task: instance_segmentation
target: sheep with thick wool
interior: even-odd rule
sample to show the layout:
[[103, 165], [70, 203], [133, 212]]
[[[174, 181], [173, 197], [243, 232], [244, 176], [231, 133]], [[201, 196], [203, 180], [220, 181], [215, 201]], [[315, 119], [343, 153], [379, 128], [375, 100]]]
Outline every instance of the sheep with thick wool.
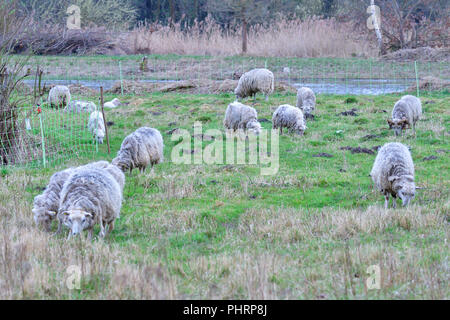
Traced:
[[237, 100], [250, 96], [254, 96], [255, 98], [257, 92], [260, 92], [264, 94], [267, 102], [269, 96], [274, 90], [274, 77], [273, 73], [269, 70], [264, 68], [257, 68], [249, 71], [243, 74], [240, 78], [237, 86], [234, 92]]
[[307, 127], [304, 116], [302, 110], [291, 105], [285, 104], [286, 105], [281, 105], [277, 108], [273, 114], [272, 121], [273, 128], [275, 129], [279, 128], [282, 135], [283, 127], [287, 128], [290, 132], [298, 133], [296, 134], [303, 135]]
[[148, 165], [154, 166], [154, 165], [164, 161], [163, 150], [164, 146], [163, 139], [160, 133], [157, 129], [146, 127], [141, 127], [126, 137], [123, 141], [116, 157], [112, 160], [112, 164], [117, 166], [124, 172], [128, 170], [131, 172], [134, 168], [138, 168], [143, 173]]
[[297, 98], [296, 107], [302, 110], [306, 118], [313, 118], [313, 114], [312, 114], [315, 109], [316, 99], [316, 97], [314, 93], [310, 88], [306, 87], [302, 87], [298, 89], [297, 94]]
[[414, 96], [410, 95], [404, 95], [400, 100], [396, 102], [392, 111], [392, 120], [388, 119], [387, 121], [391, 130], [392, 128], [397, 136], [402, 133], [402, 130], [406, 128], [406, 126], [412, 127], [415, 135], [415, 127], [416, 123], [419, 119], [422, 114], [422, 107], [420, 99]]
[[59, 225], [59, 231], [63, 224], [70, 229], [69, 238], [74, 235], [80, 234], [83, 230], [88, 230], [90, 240], [93, 235], [93, 228], [96, 224], [100, 224], [100, 237], [104, 237], [114, 229], [114, 220], [120, 217], [120, 213], [122, 201], [122, 191], [120, 185], [113, 176], [108, 171], [103, 168], [88, 165], [75, 169], [65, 183], [61, 192], [58, 215]]
[[90, 115], [88, 123], [88, 128], [90, 132], [99, 144], [102, 144], [105, 136], [105, 126], [104, 119], [101, 111], [95, 111], [90, 114]]
[[73, 168], [70, 168], [57, 172], [52, 175], [48, 184], [42, 194], [36, 196], [34, 199], [32, 212], [34, 216], [34, 220], [37, 226], [42, 226], [46, 231], [50, 231], [52, 222], [56, 216], [59, 208], [60, 194], [61, 191], [65, 182], [73, 171]]
[[393, 198], [393, 207], [396, 208], [396, 198], [400, 197], [404, 206], [408, 205], [415, 195], [414, 170], [414, 164], [410, 152], [407, 147], [400, 143], [392, 142], [394, 143], [387, 143], [380, 148], [377, 155], [370, 175], [377, 188], [385, 197], [385, 208], [388, 208], [390, 194]]
[[223, 123], [226, 129], [232, 130], [234, 131], [239, 130], [250, 131], [257, 135], [259, 135], [261, 131], [261, 124], [258, 122], [257, 113], [255, 109], [249, 106], [243, 104], [236, 101], [229, 104], [226, 110], [225, 117]]
[[96, 162], [90, 163], [83, 166], [81, 167], [94, 167], [104, 169], [110, 173], [118, 183], [121, 188], [122, 192], [125, 184], [125, 176], [123, 172], [116, 166], [112, 164], [111, 164], [107, 161], [102, 160]]
[[70, 90], [67, 86], [61, 85], [57, 85], [50, 89], [47, 101], [50, 106], [51, 107], [62, 108], [70, 104], [71, 100], [71, 97]]
[[76, 113], [91, 113], [97, 110], [96, 104], [92, 102], [88, 101], [76, 100], [72, 100], [67, 106], [64, 110], [65, 112]]

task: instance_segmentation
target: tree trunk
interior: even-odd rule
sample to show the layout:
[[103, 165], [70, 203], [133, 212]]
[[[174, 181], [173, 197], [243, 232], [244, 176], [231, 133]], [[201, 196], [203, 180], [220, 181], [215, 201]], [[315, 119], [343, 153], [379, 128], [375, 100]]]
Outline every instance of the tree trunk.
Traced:
[[175, 11], [174, 0], [169, 0], [170, 19], [170, 25], [172, 26], [175, 22]]
[[247, 20], [244, 18], [243, 17], [242, 24], [242, 53], [245, 54], [247, 53], [247, 41], [248, 43], [247, 36]]

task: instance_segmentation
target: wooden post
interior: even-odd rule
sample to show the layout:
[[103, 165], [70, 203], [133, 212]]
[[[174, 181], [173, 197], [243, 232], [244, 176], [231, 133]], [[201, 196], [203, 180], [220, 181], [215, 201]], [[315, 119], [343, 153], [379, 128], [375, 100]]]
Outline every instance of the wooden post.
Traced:
[[104, 122], [105, 131], [107, 143], [108, 150], [108, 154], [110, 154], [110, 146], [108, 133], [108, 129], [104, 112], [104, 107], [103, 90], [103, 86], [100, 87], [101, 101], [101, 106], [102, 114]]

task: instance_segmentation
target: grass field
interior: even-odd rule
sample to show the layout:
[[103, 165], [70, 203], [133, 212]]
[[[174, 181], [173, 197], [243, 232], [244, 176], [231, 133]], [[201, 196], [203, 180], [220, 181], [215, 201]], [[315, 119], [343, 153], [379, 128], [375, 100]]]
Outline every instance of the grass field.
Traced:
[[[236, 299], [449, 299], [449, 208], [450, 97], [447, 92], [422, 97], [424, 114], [417, 127], [416, 138], [409, 130], [405, 136], [397, 138], [388, 129], [386, 121], [399, 95], [369, 96], [346, 96], [318, 95], [315, 120], [307, 122], [306, 136], [299, 137], [286, 134], [280, 137], [280, 167], [277, 175], [261, 177], [259, 167], [254, 165], [176, 165], [171, 162], [171, 151], [177, 142], [171, 141], [169, 131], [179, 127], [193, 132], [194, 120], [202, 121], [204, 129], [217, 128], [223, 130], [222, 122], [227, 104], [235, 99], [231, 94], [211, 95], [164, 94], [156, 93], [142, 96], [125, 96], [123, 101], [129, 104], [106, 112], [107, 120], [115, 122], [110, 128], [111, 156], [102, 144], [95, 160], [113, 158], [125, 136], [141, 126], [156, 127], [163, 134], [165, 145], [165, 162], [155, 167], [153, 172], [127, 174], [122, 211], [111, 236], [105, 239], [65, 241], [65, 235], [57, 236], [36, 229], [31, 212], [33, 198], [42, 191], [52, 173], [67, 166], [88, 163], [91, 159], [80, 157], [55, 168], [39, 169], [2, 168], [0, 174], [0, 298], [102, 299], [107, 298]], [[409, 208], [383, 210], [384, 197], [373, 188], [369, 175], [376, 153], [376, 147], [391, 141], [399, 141], [410, 146], [416, 170], [416, 184], [421, 187]], [[275, 107], [284, 103], [295, 104], [295, 94], [274, 94], [267, 103], [259, 96], [255, 105], [259, 118], [271, 120]], [[367, 267], [378, 265], [381, 271], [381, 289], [366, 290]], [[70, 265], [81, 267], [81, 288], [70, 290], [66, 284]], [[342, 147], [365, 148], [363, 153], [354, 153]], [[357, 116], [338, 115], [355, 107]], [[271, 129], [271, 122], [262, 122], [263, 128]]]

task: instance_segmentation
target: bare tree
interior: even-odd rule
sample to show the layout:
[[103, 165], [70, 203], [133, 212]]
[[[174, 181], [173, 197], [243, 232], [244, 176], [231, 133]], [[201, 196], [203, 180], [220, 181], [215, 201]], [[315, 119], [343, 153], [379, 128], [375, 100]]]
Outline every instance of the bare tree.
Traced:
[[242, 29], [242, 52], [244, 55], [247, 51], [248, 45], [248, 29], [251, 24], [262, 22], [265, 18], [269, 17], [269, 9], [270, 1], [266, 0], [209, 0], [207, 4], [208, 8], [208, 11], [212, 13], [218, 21], [223, 20], [225, 15], [225, 20], [232, 18], [236, 20], [240, 25]]

